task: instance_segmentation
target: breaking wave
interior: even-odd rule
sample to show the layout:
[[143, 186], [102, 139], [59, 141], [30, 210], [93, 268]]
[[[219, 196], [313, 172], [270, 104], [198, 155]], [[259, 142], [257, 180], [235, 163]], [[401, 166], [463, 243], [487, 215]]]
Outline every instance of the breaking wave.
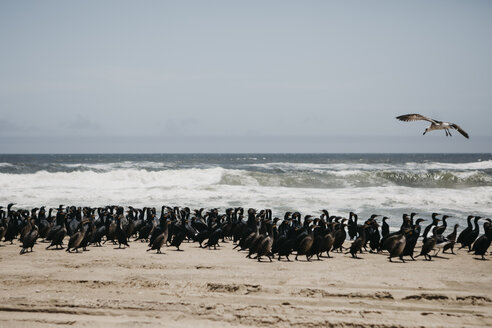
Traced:
[[225, 207], [233, 206], [256, 207], [268, 207], [277, 213], [293, 209], [308, 213], [315, 213], [323, 207], [339, 213], [347, 213], [352, 210], [369, 214], [384, 211], [384, 215], [400, 215], [404, 211], [436, 211], [462, 217], [472, 212], [487, 216], [492, 205], [492, 160], [456, 163], [440, 161], [384, 160], [361, 162], [353, 159], [324, 163], [303, 161], [294, 155], [284, 161], [273, 161], [262, 156], [257, 156], [217, 158], [204, 156], [195, 159], [183, 156], [165, 161], [155, 160], [149, 156], [149, 160], [116, 160], [107, 155], [101, 160], [94, 155], [87, 160], [69, 160], [65, 157], [55, 155], [54, 159], [46, 160], [37, 158], [0, 161], [0, 206], [14, 201], [20, 206], [56, 206], [60, 204], [71, 204], [95, 206], [111, 204], [146, 206], [176, 205], [195, 207]]

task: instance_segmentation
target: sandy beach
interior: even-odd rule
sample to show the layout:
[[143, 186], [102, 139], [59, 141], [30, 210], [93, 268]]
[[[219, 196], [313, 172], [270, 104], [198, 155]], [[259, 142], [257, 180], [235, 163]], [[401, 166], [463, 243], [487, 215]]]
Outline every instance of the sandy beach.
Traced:
[[164, 255], [146, 251], [146, 243], [132, 242], [130, 248], [123, 249], [107, 244], [102, 247], [89, 247], [87, 252], [69, 254], [62, 250], [44, 250], [46, 244], [38, 243], [33, 252], [20, 256], [18, 242], [13, 245], [2, 243], [0, 250], [1, 271], [0, 310], [0, 327], [51, 327], [55, 325], [82, 327], [140, 327], [145, 326], [188, 327], [294, 326], [305, 327], [460, 327], [469, 326], [484, 327], [492, 325], [492, 262], [477, 260], [462, 250], [456, 255], [445, 255], [430, 262], [418, 258], [416, 262], [389, 263], [386, 256], [366, 253], [360, 260], [351, 259], [349, 255], [335, 253], [331, 259], [290, 262], [260, 262], [245, 258], [246, 254], [232, 249], [232, 242], [224, 243], [216, 250], [200, 249], [196, 243], [183, 243], [181, 252], [175, 251], [173, 247], [164, 248]]

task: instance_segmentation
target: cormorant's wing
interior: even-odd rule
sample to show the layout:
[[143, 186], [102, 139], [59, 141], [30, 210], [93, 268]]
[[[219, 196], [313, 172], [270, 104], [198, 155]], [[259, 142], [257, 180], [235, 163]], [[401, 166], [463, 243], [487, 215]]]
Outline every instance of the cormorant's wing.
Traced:
[[469, 135], [462, 129], [456, 124], [452, 123], [454, 124], [450, 124], [451, 127], [456, 130], [460, 133], [466, 138], [469, 138]]
[[431, 119], [419, 114], [405, 114], [407, 115], [403, 115], [396, 117], [399, 120], [408, 122], [409, 121], [423, 120], [428, 121], [432, 123], [437, 123], [438, 121]]

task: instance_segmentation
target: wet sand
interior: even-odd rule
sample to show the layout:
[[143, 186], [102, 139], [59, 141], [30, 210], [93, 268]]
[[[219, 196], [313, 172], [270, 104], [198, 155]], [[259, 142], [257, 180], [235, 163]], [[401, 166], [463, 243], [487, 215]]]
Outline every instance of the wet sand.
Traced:
[[57, 325], [79, 327], [191, 327], [293, 326], [306, 327], [479, 327], [492, 326], [492, 261], [478, 261], [462, 250], [456, 255], [445, 255], [430, 262], [418, 258], [416, 262], [389, 263], [386, 256], [374, 254], [362, 254], [360, 260], [351, 259], [349, 255], [334, 253], [331, 259], [291, 262], [259, 262], [245, 258], [246, 253], [233, 250], [231, 241], [216, 250], [199, 249], [196, 243], [183, 243], [181, 252], [175, 251], [174, 247], [164, 248], [164, 255], [146, 251], [146, 243], [132, 242], [131, 247], [123, 250], [108, 244], [101, 247], [90, 247], [88, 252], [69, 254], [62, 250], [45, 250], [46, 244], [40, 243], [35, 246], [34, 252], [19, 256], [18, 241], [15, 245], [1, 243], [0, 252], [1, 277], [0, 300], [0, 327], [51, 327]]

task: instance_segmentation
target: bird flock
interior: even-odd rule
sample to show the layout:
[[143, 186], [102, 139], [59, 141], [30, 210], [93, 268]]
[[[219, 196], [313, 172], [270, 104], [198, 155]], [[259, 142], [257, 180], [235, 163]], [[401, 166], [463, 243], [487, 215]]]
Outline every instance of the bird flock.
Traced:
[[[162, 247], [175, 247], [178, 252], [183, 241], [198, 243], [200, 248], [215, 249], [227, 240], [233, 241], [235, 250], [247, 252], [246, 257], [260, 261], [264, 258], [291, 261], [290, 256], [303, 257], [309, 262], [314, 258], [331, 257], [330, 252], [349, 254], [354, 258], [359, 258], [359, 254], [366, 252], [385, 254], [392, 263], [394, 258], [414, 260], [420, 256], [429, 261], [438, 256], [439, 252], [454, 254], [455, 245], [481, 257], [476, 259], [484, 260], [492, 240], [492, 219], [470, 215], [467, 219], [467, 227], [458, 234], [458, 223], [447, 233], [447, 215], [433, 213], [428, 224], [423, 228], [424, 218], [416, 218], [417, 213], [403, 214], [399, 231], [390, 232], [386, 217], [382, 217], [380, 225], [377, 219], [381, 216], [375, 214], [359, 224], [358, 215], [350, 211], [349, 218], [330, 215], [327, 210], [321, 210], [319, 216], [303, 215], [299, 212], [286, 212], [282, 218], [273, 218], [271, 209], [256, 210], [251, 208], [246, 211], [241, 207], [227, 209], [221, 214], [218, 209], [196, 209], [162, 206], [160, 213], [153, 207], [138, 208], [117, 206], [95, 207], [60, 206], [55, 208], [14, 209], [12, 203], [5, 208], [0, 205], [0, 240], [7, 244], [20, 240], [21, 254], [32, 252], [35, 245], [46, 244], [45, 249], [65, 249], [67, 253], [85, 251], [89, 246], [100, 247], [107, 243], [123, 248], [130, 247], [130, 242], [148, 242], [148, 251], [162, 252]], [[483, 220], [483, 234], [480, 235], [479, 220]], [[351, 242], [349, 248], [344, 245], [348, 238]], [[422, 245], [416, 249], [419, 239]]]

